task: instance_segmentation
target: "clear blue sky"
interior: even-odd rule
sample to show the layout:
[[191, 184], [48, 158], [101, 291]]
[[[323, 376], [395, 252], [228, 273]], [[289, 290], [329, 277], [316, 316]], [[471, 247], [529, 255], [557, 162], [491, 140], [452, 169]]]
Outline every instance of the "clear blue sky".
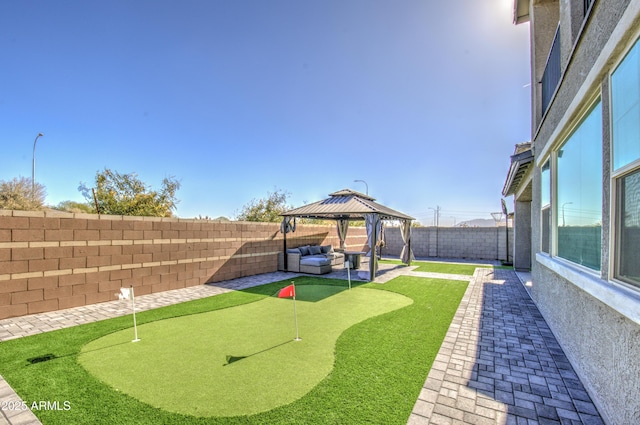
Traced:
[[46, 186], [48, 205], [67, 200], [83, 201], [78, 182], [93, 184], [96, 172], [106, 167], [123, 173], [136, 172], [143, 181], [158, 189], [164, 176], [175, 176], [181, 183], [177, 216], [189, 218], [200, 215], [233, 217], [245, 203], [277, 189], [290, 192], [293, 207], [321, 199], [329, 193], [346, 187], [365, 192], [365, 185], [353, 181], [362, 178], [377, 201], [414, 216], [424, 224], [432, 224], [434, 207], [441, 206], [441, 225], [473, 218], [491, 218], [490, 211], [500, 211], [500, 198], [514, 144], [530, 140], [530, 91], [528, 25], [512, 25], [512, 0], [334, 0], [326, 1], [156, 0], [64, 1], [0, 1], [0, 181], [30, 175], [34, 136], [42, 132], [36, 151], [36, 181]]

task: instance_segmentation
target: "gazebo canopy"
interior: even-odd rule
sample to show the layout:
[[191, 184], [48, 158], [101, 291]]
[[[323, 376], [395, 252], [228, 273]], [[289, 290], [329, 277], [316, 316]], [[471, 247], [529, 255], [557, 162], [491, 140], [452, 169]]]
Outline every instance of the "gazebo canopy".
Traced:
[[344, 189], [330, 194], [329, 198], [313, 203], [280, 214], [285, 217], [295, 217], [315, 219], [353, 220], [364, 220], [366, 214], [376, 213], [383, 220], [414, 220], [414, 218], [405, 214], [387, 207], [376, 202], [374, 198], [356, 191], [348, 189]]
[[364, 220], [367, 229], [370, 260], [368, 277], [371, 281], [375, 278], [377, 267], [377, 261], [374, 251], [382, 235], [382, 220], [400, 220], [401, 234], [405, 244], [401, 254], [401, 260], [406, 264], [410, 264], [413, 255], [410, 248], [411, 230], [411, 222], [414, 218], [375, 202], [374, 198], [356, 191], [344, 189], [330, 194], [329, 198], [281, 213], [284, 219], [280, 229], [284, 234], [284, 244], [286, 253], [286, 232], [295, 231], [295, 225], [291, 226], [291, 221], [297, 217], [311, 219], [336, 220], [337, 231], [340, 241], [340, 248], [344, 250], [349, 221]]

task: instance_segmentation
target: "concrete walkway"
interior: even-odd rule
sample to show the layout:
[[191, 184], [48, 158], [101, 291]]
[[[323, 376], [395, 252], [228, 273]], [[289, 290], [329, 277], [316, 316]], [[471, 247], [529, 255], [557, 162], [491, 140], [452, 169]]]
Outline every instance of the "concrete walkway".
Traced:
[[[471, 281], [410, 417], [408, 424], [514, 424], [518, 425], [557, 424], [603, 424], [593, 404], [537, 309], [513, 271], [503, 270], [477, 269], [475, 277], [416, 272], [411, 268], [382, 264], [375, 282], [383, 283], [401, 274]], [[0, 320], [0, 341], [12, 339], [124, 315], [131, 313], [127, 301], [114, 301], [99, 304], [11, 319]], [[136, 311], [142, 311], [282, 280], [294, 280], [300, 274], [276, 272], [261, 275], [136, 297]], [[28, 409], [8, 409], [7, 406], [19, 406], [22, 401], [0, 375], [0, 421], [0, 425], [24, 425], [41, 423]], [[343, 268], [321, 277], [347, 279], [347, 274]]]

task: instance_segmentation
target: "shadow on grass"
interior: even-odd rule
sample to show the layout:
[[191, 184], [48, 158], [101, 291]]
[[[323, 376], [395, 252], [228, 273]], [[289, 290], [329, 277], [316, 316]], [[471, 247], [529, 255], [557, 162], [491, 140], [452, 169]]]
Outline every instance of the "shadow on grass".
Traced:
[[226, 355], [226, 363], [222, 365], [227, 366], [238, 361], [264, 353], [279, 347], [283, 346], [292, 342], [294, 340], [290, 340], [284, 342], [262, 350], [245, 356], [240, 356]]
[[[70, 357], [76, 356], [81, 353], [74, 352], [68, 354], [58, 355], [51, 353], [49, 353], [26, 359], [27, 363], [26, 367], [27, 366], [33, 365], [54, 360], [58, 360]], [[129, 343], [132, 341], [123, 342], [114, 344], [107, 346], [85, 351], [83, 352], [89, 352], [98, 351]]]
[[[348, 282], [344, 280], [305, 276], [300, 276], [293, 279], [242, 289], [240, 292], [255, 294], [273, 297], [277, 297], [280, 289], [291, 284], [295, 284], [296, 296], [297, 301], [317, 302], [323, 300], [348, 289]], [[350, 285], [354, 288], [369, 283], [365, 281], [352, 281]]]

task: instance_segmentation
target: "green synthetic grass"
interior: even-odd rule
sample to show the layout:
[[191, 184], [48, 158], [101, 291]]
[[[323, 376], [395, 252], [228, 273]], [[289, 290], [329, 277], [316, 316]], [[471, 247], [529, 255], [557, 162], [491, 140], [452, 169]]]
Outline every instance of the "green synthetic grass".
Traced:
[[[331, 372], [334, 360], [334, 349], [337, 338], [349, 327], [368, 318], [407, 306], [413, 302], [410, 298], [390, 292], [364, 288], [347, 289], [322, 285], [297, 285], [296, 306], [300, 341], [294, 341], [295, 331], [293, 300], [268, 297], [256, 302], [220, 310], [150, 323], [139, 327], [138, 334], [143, 338], [134, 345], [130, 329], [117, 332], [86, 344], [79, 358], [80, 364], [104, 382], [142, 401], [165, 410], [199, 416], [233, 416], [259, 413], [295, 401], [307, 393]], [[181, 403], [175, 404], [177, 382], [182, 384], [179, 389]], [[304, 301], [319, 298], [325, 298], [318, 301]]]
[[[424, 272], [428, 272], [448, 274], [466, 275], [471, 276], [474, 274], [476, 268], [510, 269], [513, 267], [498, 266], [494, 266], [486, 264], [456, 263], [425, 261], [412, 261], [411, 266], [418, 266], [414, 271]], [[389, 260], [385, 259], [380, 262], [391, 264], [404, 264], [399, 260]]]
[[[0, 372], [29, 406], [38, 401], [59, 402], [60, 406], [69, 406], [69, 410], [42, 410], [34, 412], [44, 424], [73, 424], [80, 423], [113, 424], [156, 423], [169, 424], [288, 424], [311, 423], [317, 424], [402, 423], [406, 422], [466, 287], [466, 282], [401, 276], [383, 285], [367, 284], [351, 291], [352, 295], [387, 291], [412, 299], [412, 304], [362, 321], [348, 328], [336, 340], [332, 371], [308, 392], [291, 402], [261, 413], [227, 417], [201, 417], [168, 411], [180, 411], [180, 404], [189, 403], [182, 391], [191, 382], [177, 382], [167, 391], [173, 398], [174, 408], [159, 408], [126, 394], [101, 381], [79, 364], [79, 359], [91, 352], [87, 344], [124, 329], [127, 342], [132, 338], [131, 317], [123, 317], [0, 343]], [[143, 343], [151, 335], [142, 333], [145, 322], [156, 326], [186, 319], [200, 313], [232, 311], [241, 305], [260, 304], [290, 282], [285, 281], [140, 313], [138, 319], [141, 343], [123, 342], [122, 347]], [[308, 277], [295, 279], [298, 292], [302, 285], [325, 285], [345, 287], [344, 281]], [[233, 368], [262, 355], [247, 356], [252, 352], [230, 352], [231, 362], [224, 368]], [[132, 357], [123, 355], [113, 367], [123, 367]], [[288, 347], [294, 344], [307, 343], [299, 316], [302, 341], [283, 344]], [[199, 365], [194, 372], [198, 374], [207, 374], [206, 366]], [[315, 304], [320, 304], [332, 298], [320, 294]], [[210, 362], [212, 367], [222, 361], [217, 354]], [[200, 332], [216, 327], [216, 323], [208, 323]], [[31, 364], [28, 359], [50, 359]], [[176, 353], [186, 352], [190, 347], [182, 346]], [[214, 405], [218, 400], [212, 395], [208, 401]], [[282, 391], [275, 382], [272, 392]], [[279, 360], [283, 368], [287, 367], [287, 360]], [[345, 293], [336, 290], [335, 298]], [[177, 354], [176, 364], [183, 363]], [[181, 319], [163, 320], [183, 316], [188, 316]], [[148, 368], [155, 366], [149, 361]]]

